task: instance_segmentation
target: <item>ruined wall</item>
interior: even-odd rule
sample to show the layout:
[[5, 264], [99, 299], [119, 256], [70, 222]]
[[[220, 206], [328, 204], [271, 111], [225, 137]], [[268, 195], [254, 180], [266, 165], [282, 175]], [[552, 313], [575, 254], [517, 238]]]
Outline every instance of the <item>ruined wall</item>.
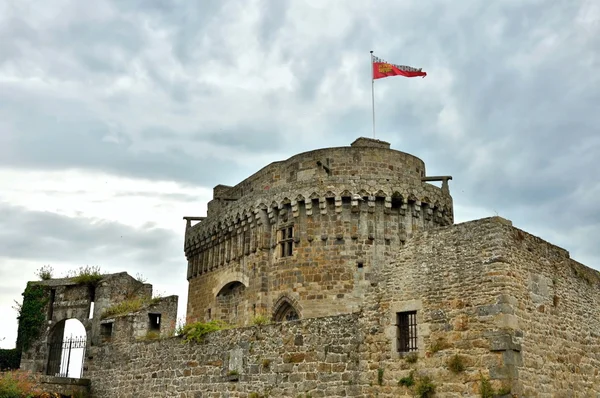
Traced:
[[44, 290], [44, 303], [45, 301], [43, 328], [38, 338], [33, 341], [31, 347], [22, 354], [20, 369], [46, 373], [48, 366], [49, 343], [62, 341], [65, 321], [69, 319], [76, 319], [82, 323], [85, 329], [86, 336], [77, 336], [87, 338], [87, 346], [100, 343], [101, 328], [100, 323], [102, 314], [106, 308], [127, 298], [150, 298], [152, 294], [152, 286], [138, 281], [126, 273], [122, 272], [103, 276], [101, 280], [93, 284], [79, 283], [73, 278], [52, 279], [43, 281], [29, 282], [31, 286], [41, 286]]
[[177, 314], [178, 296], [172, 296], [162, 297], [151, 300], [140, 309], [134, 312], [115, 316], [103, 316], [100, 322], [100, 343], [114, 343], [127, 342], [142, 339], [151, 339], [168, 337], [174, 335], [177, 319]]
[[[425, 174], [425, 164], [412, 155], [389, 149], [389, 144], [376, 140], [360, 139], [350, 147], [322, 149], [297, 155], [285, 161], [271, 164], [234, 187], [217, 186], [206, 219], [186, 229], [185, 250], [188, 261], [189, 294], [187, 315], [190, 321], [217, 318], [236, 324], [247, 324], [255, 314], [273, 315], [281, 305], [292, 305], [301, 317], [323, 316], [357, 310], [371, 274], [387, 263], [386, 255], [399, 248], [415, 231], [453, 223], [452, 200], [449, 191], [421, 181]], [[223, 306], [217, 298], [224, 286], [237, 281], [244, 285], [243, 299], [238, 300], [235, 307]], [[290, 256], [282, 255], [283, 230], [292, 227], [290, 240], [293, 250]]]

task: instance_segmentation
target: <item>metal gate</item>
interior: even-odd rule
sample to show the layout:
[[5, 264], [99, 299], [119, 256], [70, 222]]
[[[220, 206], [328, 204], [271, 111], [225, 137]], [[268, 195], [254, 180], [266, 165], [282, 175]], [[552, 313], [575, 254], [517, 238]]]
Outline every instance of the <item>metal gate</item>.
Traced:
[[67, 339], [63, 341], [53, 342], [49, 344], [49, 352], [47, 372], [48, 375], [60, 377], [69, 377], [69, 368], [74, 369], [79, 369], [79, 374], [72, 377], [81, 378], [83, 370], [83, 365], [87, 341], [86, 336], [82, 337], [76, 337]]

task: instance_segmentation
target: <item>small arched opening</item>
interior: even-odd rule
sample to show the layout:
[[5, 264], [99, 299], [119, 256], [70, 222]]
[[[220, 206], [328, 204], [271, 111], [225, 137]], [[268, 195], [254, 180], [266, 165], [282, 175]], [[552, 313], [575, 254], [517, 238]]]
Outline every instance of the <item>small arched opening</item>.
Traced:
[[273, 321], [277, 322], [298, 320], [300, 317], [299, 313], [289, 300], [283, 298], [278, 304], [275, 308], [273, 317]]
[[48, 359], [46, 373], [48, 375], [60, 377], [81, 378], [82, 376], [85, 353], [87, 342], [87, 334], [84, 326], [78, 319], [67, 319], [59, 322], [53, 327], [48, 339]]
[[246, 287], [241, 281], [233, 281], [224, 285], [217, 294], [216, 299], [216, 318], [231, 324], [238, 324], [243, 317], [243, 310], [244, 294]]

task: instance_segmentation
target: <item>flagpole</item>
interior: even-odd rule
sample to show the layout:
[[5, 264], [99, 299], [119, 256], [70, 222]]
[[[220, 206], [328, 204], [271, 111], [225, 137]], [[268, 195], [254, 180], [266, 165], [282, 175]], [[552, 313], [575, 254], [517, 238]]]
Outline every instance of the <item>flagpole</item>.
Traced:
[[371, 66], [370, 64], [371, 73], [370, 71], [372, 83], [372, 125], [373, 137], [375, 140], [375, 117], [374, 96], [374, 87], [373, 66], [373, 52], [371, 49], [370, 54], [370, 58]]

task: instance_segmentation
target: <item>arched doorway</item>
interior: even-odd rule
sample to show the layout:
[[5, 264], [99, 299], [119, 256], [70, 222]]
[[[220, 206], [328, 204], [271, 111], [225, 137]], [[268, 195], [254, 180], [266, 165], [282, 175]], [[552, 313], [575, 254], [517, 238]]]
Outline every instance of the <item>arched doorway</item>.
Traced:
[[216, 318], [231, 324], [238, 324], [244, 316], [245, 310], [243, 306], [245, 300], [244, 293], [246, 288], [244, 284], [239, 281], [233, 281], [224, 285], [217, 294], [216, 298], [217, 310]]
[[283, 298], [278, 304], [275, 308], [273, 319], [276, 322], [289, 321], [298, 320], [300, 317], [298, 312], [295, 307], [291, 304], [289, 300]]
[[78, 319], [67, 319], [59, 322], [55, 325], [49, 335], [48, 341], [49, 349], [47, 368], [46, 374], [53, 376], [62, 377], [81, 378], [82, 375], [85, 352], [87, 344], [87, 334], [84, 326]]

